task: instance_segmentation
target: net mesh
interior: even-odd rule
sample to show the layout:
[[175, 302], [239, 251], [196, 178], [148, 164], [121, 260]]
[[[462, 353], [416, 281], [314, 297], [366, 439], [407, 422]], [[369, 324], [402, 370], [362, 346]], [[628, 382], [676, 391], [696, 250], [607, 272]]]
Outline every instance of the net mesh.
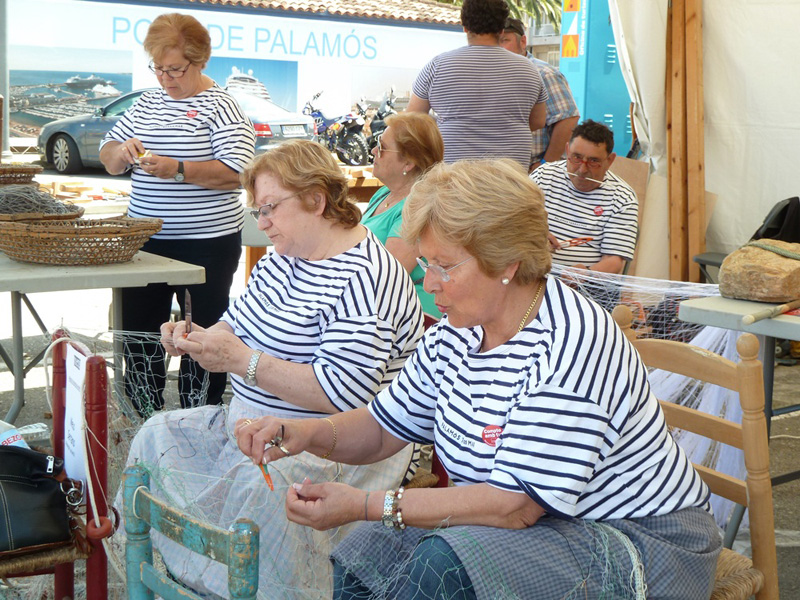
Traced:
[[78, 208], [73, 204], [62, 202], [46, 192], [41, 190], [36, 186], [21, 184], [11, 184], [0, 187], [0, 216], [23, 215], [33, 213], [40, 213], [44, 215], [69, 215], [78, 212]]
[[[162, 378], [155, 386], [164, 391], [154, 394], [152, 374], [163, 359], [157, 335], [135, 332], [73, 332], [93, 353], [103, 355], [111, 363], [117, 360], [116, 371], [122, 368], [114, 351], [121, 341], [125, 353], [136, 360], [141, 368], [130, 370], [126, 381], [109, 385], [108, 489], [97, 492], [121, 505], [117, 493], [132, 441], [148, 416], [161, 409], [181, 408], [182, 389], [185, 405], [200, 405], [207, 382], [190, 368], [179, 368], [180, 360], [167, 358]], [[609, 310], [618, 304], [631, 306], [637, 335], [690, 342], [736, 361], [735, 332], [681, 322], [678, 318], [678, 303], [689, 298], [718, 295], [718, 286], [582, 272], [578, 276], [555, 265], [552, 273]], [[296, 474], [273, 473], [275, 492], [267, 494], [265, 481], [249, 474], [224, 481], [211, 476], [186, 478], [178, 463], [161, 461], [167, 449], [158, 449], [152, 462], [143, 464], [152, 475], [151, 487], [168, 495], [168, 502], [203, 520], [209, 512], [228, 514], [231, 520], [243, 512], [274, 514], [285, 522], [283, 499]], [[286, 536], [285, 544], [307, 549], [308, 559], [304, 564], [287, 564], [279, 555], [261, 556], [261, 570], [272, 570], [269, 589], [260, 589], [259, 598], [329, 598], [331, 574], [327, 556], [334, 544], [349, 531], [346, 527], [323, 537], [301, 526], [290, 527], [280, 534]], [[693, 407], [734, 421], [741, 421], [737, 395], [716, 386], [700, 385], [656, 371], [650, 373], [651, 385], [657, 397]], [[672, 433], [693, 460], [740, 478], [744, 472], [741, 452], [679, 430]], [[209, 420], [180, 422], [174, 439], [185, 439], [176, 449], [185, 460], [234, 460], [213, 454], [218, 450], [202, 442]], [[605, 532], [598, 531], [597, 561], [604, 561], [609, 590], [625, 589], [627, 596], [615, 595], [615, 590], [608, 597], [638, 597], [628, 556], [623, 560], [606, 552]], [[109, 598], [124, 598], [124, 537], [118, 531], [109, 542]], [[8, 599], [53, 598], [52, 578], [47, 576], [14, 580], [12, 586], [1, 590]], [[726, 523], [733, 504], [715, 496], [711, 501], [718, 523]], [[386, 589], [407, 575], [399, 562], [396, 571], [387, 575]], [[324, 480], [334, 481], [342, 475], [333, 464], [323, 474]], [[76, 597], [82, 597], [85, 581], [77, 564]], [[486, 569], [496, 569], [498, 590], [503, 590], [502, 570], [487, 560]], [[573, 597], [581, 597], [582, 586], [578, 579]], [[187, 565], [187, 571], [197, 570], [197, 565]], [[115, 366], [108, 366], [112, 378]]]

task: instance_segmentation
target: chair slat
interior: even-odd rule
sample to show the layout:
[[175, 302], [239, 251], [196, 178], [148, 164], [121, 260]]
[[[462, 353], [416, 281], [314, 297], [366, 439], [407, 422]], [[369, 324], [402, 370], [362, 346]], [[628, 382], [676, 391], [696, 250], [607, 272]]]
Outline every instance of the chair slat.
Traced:
[[135, 499], [137, 514], [150, 524], [152, 528], [165, 536], [197, 553], [221, 562], [227, 562], [229, 558], [228, 545], [228, 532], [218, 527], [204, 523], [169, 506], [145, 489], [139, 489], [136, 494]]
[[[159, 597], [172, 597], [175, 593], [175, 582], [170, 579], [165, 575], [156, 570], [150, 563], [142, 563], [140, 564], [142, 582]], [[203, 598], [193, 592], [184, 589], [180, 591], [181, 595], [181, 600], [203, 600]]]
[[743, 449], [743, 438], [742, 429], [739, 425], [716, 416], [700, 412], [694, 409], [668, 402], [659, 401], [668, 424], [675, 427], [698, 434], [740, 449]]
[[738, 390], [737, 364], [718, 355], [698, 347], [679, 342], [653, 339], [641, 339], [633, 343], [647, 367], [662, 369], [723, 387], [727, 389]]
[[740, 479], [733, 477], [710, 468], [699, 464], [694, 464], [695, 468], [713, 493], [726, 498], [744, 506], [748, 504], [746, 483]]

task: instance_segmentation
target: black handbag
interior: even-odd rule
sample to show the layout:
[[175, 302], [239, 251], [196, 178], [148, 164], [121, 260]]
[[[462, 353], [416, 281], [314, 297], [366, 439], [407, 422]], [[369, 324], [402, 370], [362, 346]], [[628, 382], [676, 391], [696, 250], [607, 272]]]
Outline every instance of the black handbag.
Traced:
[[74, 517], [82, 503], [82, 488], [80, 482], [67, 478], [64, 472], [63, 459], [24, 448], [13, 446], [0, 446], [0, 559], [73, 544], [75, 539], [74, 533]]

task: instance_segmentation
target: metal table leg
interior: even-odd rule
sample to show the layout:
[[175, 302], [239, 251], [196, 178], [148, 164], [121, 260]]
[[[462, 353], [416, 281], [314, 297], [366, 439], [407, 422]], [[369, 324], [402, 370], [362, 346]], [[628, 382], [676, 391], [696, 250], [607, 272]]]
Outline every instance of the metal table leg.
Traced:
[[114, 392], [119, 406], [125, 406], [123, 365], [124, 361], [123, 353], [122, 324], [122, 288], [112, 288], [112, 299], [113, 315], [112, 319], [113, 337], [113, 348]]
[[13, 402], [4, 419], [7, 422], [13, 424], [24, 405], [24, 380], [25, 374], [23, 360], [22, 318], [21, 309], [21, 293], [12, 291], [11, 294], [12, 330], [12, 344], [11, 363], [10, 368], [14, 378], [14, 391]]

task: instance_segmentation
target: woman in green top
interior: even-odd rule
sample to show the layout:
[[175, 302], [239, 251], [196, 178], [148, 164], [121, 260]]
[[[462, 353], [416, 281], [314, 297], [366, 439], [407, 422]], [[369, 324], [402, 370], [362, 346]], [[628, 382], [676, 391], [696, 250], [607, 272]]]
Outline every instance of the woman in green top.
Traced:
[[444, 147], [441, 135], [434, 119], [423, 113], [400, 113], [386, 118], [387, 128], [373, 151], [374, 157], [373, 175], [385, 185], [373, 195], [363, 216], [361, 223], [370, 229], [392, 254], [399, 260], [411, 277], [425, 313], [438, 319], [442, 315], [436, 308], [432, 294], [423, 291], [424, 271], [418, 266], [416, 259], [419, 254], [416, 248], [406, 243], [400, 236], [402, 212], [406, 197], [417, 179], [429, 168], [443, 159]]

